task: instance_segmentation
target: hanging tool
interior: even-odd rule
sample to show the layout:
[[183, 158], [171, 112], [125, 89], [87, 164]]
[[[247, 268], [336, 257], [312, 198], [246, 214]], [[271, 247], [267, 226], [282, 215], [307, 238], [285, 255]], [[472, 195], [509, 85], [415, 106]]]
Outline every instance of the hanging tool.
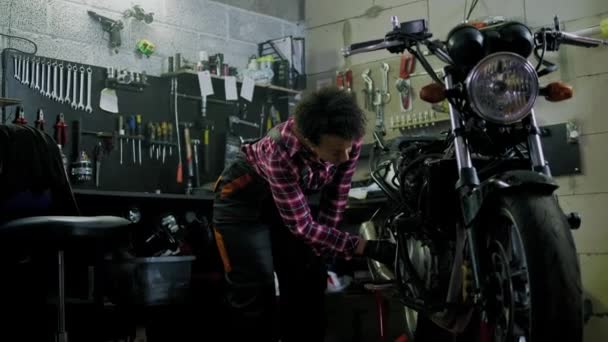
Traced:
[[173, 136], [173, 124], [170, 122], [168, 122], [167, 126], [169, 141], [170, 145], [169, 146], [169, 155], [172, 156], [172, 149], [173, 145], [172, 145], [174, 141]]
[[191, 142], [192, 142], [194, 158], [195, 178], [195, 186], [196, 188], [200, 187], [200, 176], [199, 167], [198, 148], [199, 144], [200, 145], [201, 141], [198, 139], [192, 139]]
[[25, 125], [27, 124], [27, 120], [26, 120], [23, 107], [20, 106], [16, 108], [16, 110], [15, 117], [13, 121], [14, 124]]
[[65, 122], [64, 115], [65, 114], [61, 113], [56, 117], [56, 122], [54, 126], [55, 131], [54, 132], [54, 137], [57, 144], [59, 145], [60, 149], [62, 149], [67, 143], [67, 125]]
[[[161, 160], [161, 156], [162, 148], [164, 145], [164, 139], [162, 129], [162, 123], [160, 122], [155, 126], [156, 128], [156, 137], [159, 142], [160, 142], [160, 146], [157, 146], [156, 153], [156, 158], [157, 160]], [[162, 160], [162, 161], [164, 165], [164, 160]]]
[[183, 123], [184, 127], [184, 138], [186, 150], [186, 159], [188, 174], [189, 179], [190, 179], [194, 176], [193, 167], [193, 160], [191, 142], [190, 131], [190, 127], [193, 125], [190, 123]]
[[[178, 87], [177, 78], [173, 76], [172, 81], [172, 92], [174, 96], [174, 106], [175, 122], [175, 126], [177, 134], [178, 160], [177, 175], [177, 183], [182, 183], [183, 179], [183, 175], [181, 153], [181, 146], [179, 130], [178, 106]], [[205, 116], [203, 109], [203, 117]], [[205, 108], [205, 106], [202, 107]]]
[[401, 111], [410, 111], [412, 108], [412, 92], [410, 76], [414, 71], [415, 67], [415, 59], [413, 55], [409, 54], [405, 54], [401, 56], [400, 71], [400, 76], [397, 80], [395, 84], [396, 89], [399, 91], [400, 95], [401, 101], [400, 100]]
[[99, 188], [100, 180], [100, 175], [101, 163], [103, 148], [102, 143], [103, 142], [99, 141], [98, 142], [94, 149], [94, 156], [96, 165], [95, 168], [95, 186]]
[[39, 130], [43, 132], [45, 128], [43, 127], [45, 126], [44, 115], [42, 108], [39, 108], [37, 113], [37, 117], [35, 123], [35, 127]]
[[363, 91], [366, 95], [365, 100], [366, 98], [365, 105], [366, 109], [372, 111], [370, 110], [374, 110], [374, 87], [372, 78], [370, 77], [371, 71], [370, 69], [366, 69], [362, 74], [362, 77], [365, 83], [365, 87]]
[[131, 115], [128, 120], [127, 123], [129, 131], [129, 134], [132, 146], [132, 156], [133, 164], [136, 164], [136, 148], [135, 144], [136, 126], [135, 116]]
[[[204, 164], [203, 171], [207, 175], [210, 171], [211, 167], [210, 132], [214, 129], [214, 125], [213, 121], [208, 120], [206, 116], [206, 96], [203, 96], [201, 104], [201, 120], [203, 151], [203, 160]], [[178, 154], [179, 152], [179, 135], [178, 136]], [[179, 133], [178, 127], [176, 125], [176, 131]]]
[[169, 142], [168, 123], [166, 122], [162, 122], [161, 125], [161, 131], [162, 135], [161, 139], [164, 143], [162, 147], [162, 158], [163, 164], [164, 164], [166, 157], [166, 152], [167, 146], [165, 145]]
[[138, 141], [139, 155], [139, 164], [142, 165], [142, 147], [141, 147], [143, 135], [142, 128], [142, 116], [138, 113], [136, 116], [136, 132]]
[[373, 102], [376, 110], [376, 121], [375, 125], [377, 130], [383, 134], [385, 133], [384, 118], [384, 108], [386, 104], [390, 102], [391, 96], [388, 90], [388, 79], [389, 65], [386, 63], [382, 63], [382, 73], [383, 79], [382, 88], [376, 90], [375, 94], [375, 98]]
[[148, 138], [150, 142], [149, 151], [149, 155], [150, 159], [153, 159], [154, 153], [155, 144], [153, 143], [156, 139], [156, 130], [155, 125], [153, 122], [149, 122], [148, 125]]
[[123, 141], [125, 133], [123, 122], [123, 116], [121, 115], [119, 115], [118, 120], [118, 132], [120, 143], [120, 163], [122, 166], [123, 162]]

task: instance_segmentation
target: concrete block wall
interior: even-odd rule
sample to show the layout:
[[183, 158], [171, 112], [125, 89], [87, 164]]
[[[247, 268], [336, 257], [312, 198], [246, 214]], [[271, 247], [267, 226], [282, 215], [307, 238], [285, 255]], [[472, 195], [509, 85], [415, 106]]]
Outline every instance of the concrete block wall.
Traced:
[[[582, 215], [583, 226], [574, 233], [581, 264], [584, 290], [587, 298], [591, 298], [595, 312], [608, 312], [608, 239], [608, 182], [605, 177], [608, 173], [608, 161], [606, 150], [608, 143], [608, 115], [605, 102], [608, 85], [608, 48], [592, 49], [565, 47], [558, 53], [549, 54], [548, 58], [560, 63], [560, 70], [542, 80], [543, 84], [560, 78], [575, 87], [574, 99], [562, 103], [550, 103], [542, 99], [537, 102], [536, 110], [541, 124], [562, 123], [574, 118], [581, 128], [582, 175], [559, 177], [560, 188], [558, 192], [561, 204], [566, 211], [577, 211]], [[397, 94], [394, 83], [399, 67], [399, 57], [385, 52], [368, 53], [344, 59], [340, 54], [340, 48], [353, 43], [380, 38], [390, 29], [390, 15], [397, 15], [401, 21], [423, 18], [427, 20], [435, 38], [444, 39], [451, 28], [463, 20], [465, 3], [470, 6], [471, 0], [337, 0], [333, 1], [310, 0], [306, 2], [307, 49], [307, 67], [310, 87], [315, 88], [317, 82], [334, 81], [336, 70], [353, 69], [354, 91], [363, 105], [363, 83], [360, 74], [369, 67], [376, 85], [381, 81], [380, 64], [386, 61], [391, 67], [389, 83], [393, 98], [385, 110], [385, 122], [389, 122], [394, 115], [401, 114], [395, 99]], [[608, 18], [608, 0], [515, 0], [511, 1], [481, 0], [472, 16], [500, 15], [524, 21], [533, 27], [552, 24], [553, 16], [557, 14], [568, 32], [599, 25], [600, 19]], [[592, 317], [585, 329], [585, 342], [608, 341], [608, 318]], [[412, 78], [415, 93], [430, 80], [426, 75]], [[424, 111], [430, 106], [415, 98], [413, 112]], [[373, 128], [374, 113], [368, 112], [370, 118], [369, 131]], [[434, 65], [440, 66], [437, 60], [431, 59]], [[416, 72], [424, 71], [418, 64]], [[389, 131], [389, 136], [398, 133]]]
[[[257, 7], [241, 8], [219, 2], [206, 0], [137, 0], [133, 1], [53, 0], [0, 0], [0, 32], [32, 39], [38, 46], [38, 55], [106, 67], [112, 66], [140, 72], [145, 71], [151, 75], [159, 75], [167, 69], [166, 58], [180, 51], [185, 59], [192, 61], [198, 60], [198, 51], [205, 50], [210, 54], [224, 53], [226, 62], [240, 68], [246, 67], [249, 56], [257, 54], [257, 43], [269, 39], [277, 38], [287, 35], [304, 36], [303, 26], [298, 21], [297, 0], [284, 1], [276, 0], [266, 1], [267, 5], [293, 3], [296, 10], [273, 13], [274, 16], [255, 11]], [[121, 32], [122, 45], [117, 54], [112, 53], [108, 46], [108, 35], [102, 31], [101, 26], [86, 13], [88, 9], [113, 19], [122, 19], [122, 13], [135, 4], [141, 5], [145, 11], [154, 13], [154, 20], [150, 25], [131, 19], [123, 20], [124, 28]], [[140, 39], [148, 39], [157, 45], [156, 53], [149, 58], [139, 56], [135, 51], [135, 44]], [[1, 38], [0, 48], [11, 47], [31, 50], [30, 45], [19, 41]]]

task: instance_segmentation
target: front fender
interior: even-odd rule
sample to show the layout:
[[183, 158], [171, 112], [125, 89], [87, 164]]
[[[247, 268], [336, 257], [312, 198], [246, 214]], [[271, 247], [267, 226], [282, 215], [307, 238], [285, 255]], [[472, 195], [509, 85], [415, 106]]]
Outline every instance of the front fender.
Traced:
[[470, 192], [461, 194], [462, 211], [464, 220], [467, 227], [470, 226], [477, 216], [485, 201], [492, 196], [510, 189], [515, 189], [519, 188], [545, 195], [552, 194], [558, 187], [557, 183], [552, 178], [537, 172], [526, 170], [511, 170], [492, 176], [484, 181]]

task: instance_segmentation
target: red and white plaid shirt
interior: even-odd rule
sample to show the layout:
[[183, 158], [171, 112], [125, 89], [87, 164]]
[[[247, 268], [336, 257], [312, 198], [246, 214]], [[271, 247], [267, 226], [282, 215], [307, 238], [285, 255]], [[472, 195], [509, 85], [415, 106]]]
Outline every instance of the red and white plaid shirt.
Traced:
[[[351, 151], [349, 160], [339, 165], [315, 160], [311, 151], [300, 142], [293, 132], [294, 119], [292, 117], [276, 127], [281, 135], [279, 143], [269, 135], [253, 144], [245, 144], [242, 148], [248, 161], [258, 173], [268, 182], [273, 198], [285, 225], [297, 236], [304, 239], [313, 249], [318, 254], [340, 255], [347, 259], [351, 258], [359, 240], [358, 236], [349, 234], [336, 228], [342, 218], [348, 199], [351, 182], [360, 153], [362, 140], [355, 141]], [[321, 191], [319, 211], [316, 222], [312, 217], [306, 194], [317, 190]]]

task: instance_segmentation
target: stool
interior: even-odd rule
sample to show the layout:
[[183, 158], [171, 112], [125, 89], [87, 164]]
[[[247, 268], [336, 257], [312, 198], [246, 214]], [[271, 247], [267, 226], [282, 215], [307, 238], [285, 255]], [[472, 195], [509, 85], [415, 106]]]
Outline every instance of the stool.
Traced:
[[87, 239], [99, 240], [107, 239], [124, 230], [131, 222], [121, 217], [105, 216], [84, 217], [80, 216], [36, 216], [32, 217], [21, 218], [5, 222], [0, 228], [0, 241], [13, 243], [18, 241], [39, 242], [52, 247], [57, 256], [57, 269], [58, 291], [57, 311], [58, 315], [55, 337], [56, 342], [68, 342], [68, 334], [66, 330], [65, 311], [64, 255], [64, 249], [70, 244]]

